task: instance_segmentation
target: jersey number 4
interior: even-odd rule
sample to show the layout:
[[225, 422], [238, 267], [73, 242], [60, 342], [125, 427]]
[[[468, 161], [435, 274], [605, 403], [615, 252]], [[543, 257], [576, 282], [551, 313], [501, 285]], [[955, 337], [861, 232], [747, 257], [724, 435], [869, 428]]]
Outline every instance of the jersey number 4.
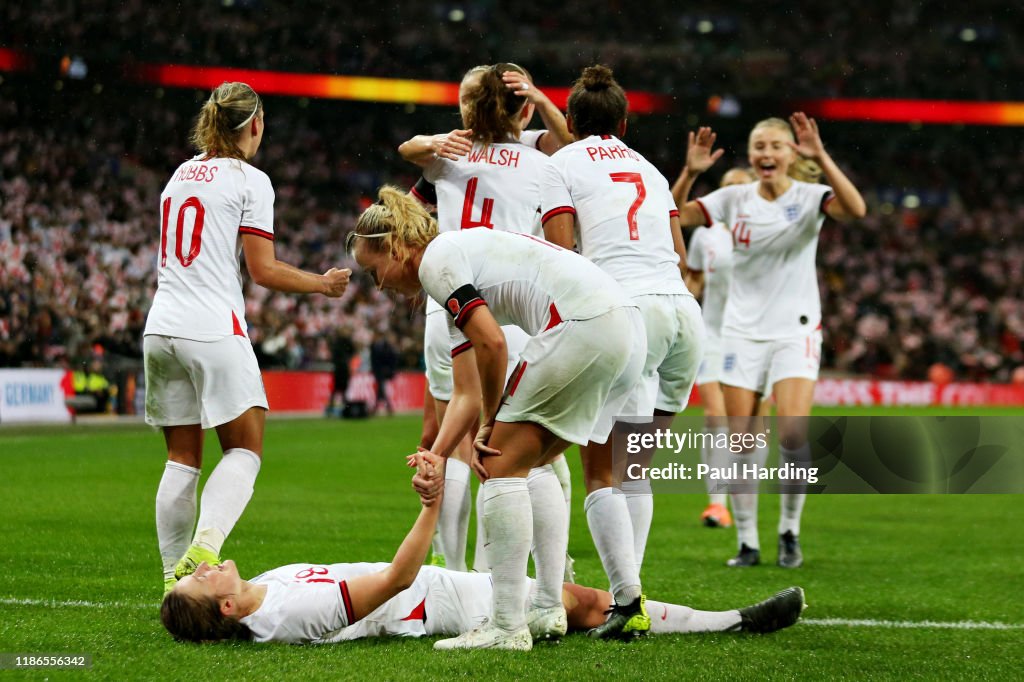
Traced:
[[462, 215], [461, 225], [461, 229], [466, 229], [478, 227], [485, 227], [492, 230], [494, 226], [491, 220], [493, 210], [494, 199], [490, 198], [484, 198], [480, 218], [479, 220], [474, 220], [472, 216], [478, 181], [478, 177], [471, 177], [467, 183]]
[[[175, 255], [183, 267], [189, 267], [200, 253], [202, 234], [205, 216], [205, 209], [197, 197], [190, 197], [182, 203], [177, 212], [175, 232]], [[169, 220], [171, 209], [171, 197], [164, 200], [162, 208], [160, 266], [166, 266], [167, 254], [167, 236]], [[183, 251], [184, 233], [186, 212], [192, 210], [192, 228], [189, 251], [186, 255]]]
[[646, 190], [642, 175], [636, 172], [619, 172], [615, 173], [611, 173], [610, 177], [613, 182], [630, 183], [636, 186], [637, 195], [630, 207], [627, 213], [627, 219], [629, 227], [629, 236], [630, 240], [639, 240], [639, 235], [637, 221], [637, 214], [642, 204], [646, 197]]
[[751, 231], [744, 220], [737, 222], [732, 231], [733, 240], [734, 246], [741, 244], [745, 245], [748, 248], [750, 248], [751, 238]]

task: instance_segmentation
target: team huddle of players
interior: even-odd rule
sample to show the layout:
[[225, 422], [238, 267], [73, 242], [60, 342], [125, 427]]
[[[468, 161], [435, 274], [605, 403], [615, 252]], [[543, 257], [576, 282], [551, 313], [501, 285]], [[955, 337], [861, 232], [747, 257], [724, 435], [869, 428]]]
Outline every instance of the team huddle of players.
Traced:
[[[230, 562], [220, 564], [220, 547], [249, 499], [260, 461], [265, 397], [254, 390], [249, 365], [234, 379], [220, 365], [245, 339], [244, 308], [231, 280], [209, 295], [207, 335], [200, 337], [167, 312], [196, 291], [204, 235], [224, 231], [221, 259], [233, 257], [237, 280], [239, 243], [256, 283], [283, 290], [341, 295], [350, 273], [333, 269], [319, 276], [289, 268], [273, 256], [270, 180], [246, 162], [257, 150], [264, 126], [260, 98], [243, 84], [224, 84], [203, 108], [214, 134], [204, 139], [202, 115], [195, 136], [200, 153], [191, 164], [219, 164], [220, 190], [173, 176], [162, 196], [163, 222], [161, 257], [158, 294], [146, 333], [147, 421], [163, 427], [170, 457], [157, 497], [157, 524], [165, 573], [164, 624], [179, 637], [198, 640], [240, 636], [265, 641], [333, 641], [371, 634], [452, 634], [434, 644], [437, 649], [486, 648], [522, 649], [582, 627], [594, 638], [631, 638], [654, 630], [640, 576], [654, 509], [649, 481], [622, 481], [613, 469], [610, 435], [616, 416], [668, 416], [683, 410], [696, 380], [711, 416], [730, 415], [732, 429], [747, 429], [770, 393], [780, 415], [808, 415], [821, 352], [820, 308], [814, 264], [817, 236], [826, 215], [841, 220], [864, 215], [864, 200], [824, 150], [815, 122], [801, 114], [759, 122], [748, 140], [752, 176], [693, 202], [686, 199], [694, 180], [721, 156], [707, 127], [691, 134], [686, 166], [674, 186], [625, 142], [628, 100], [607, 67], [588, 67], [573, 85], [564, 117], [516, 64], [505, 63], [471, 68], [460, 85], [461, 131], [413, 137], [398, 149], [404, 158], [423, 167], [423, 179], [410, 193], [388, 186], [360, 217], [346, 245], [356, 261], [383, 289], [428, 296], [425, 338], [428, 390], [437, 410], [435, 428], [425, 428], [420, 452], [410, 457], [424, 510], [390, 565], [288, 566], [244, 582]], [[610, 584], [610, 593], [567, 585], [569, 492], [563, 452], [579, 444], [587, 492], [583, 511]], [[771, 631], [797, 620], [803, 591], [793, 588], [746, 610], [705, 612], [657, 603], [664, 622], [676, 632], [720, 630]], [[740, 548], [730, 566], [759, 563], [755, 492], [731, 495]], [[782, 495], [779, 565], [800, 566], [799, 525], [804, 495], [795, 490]], [[205, 486], [197, 525], [195, 502], [202, 428], [216, 427], [226, 454]], [[475, 569], [489, 571], [489, 580], [464, 578], [471, 469], [480, 479]], [[808, 456], [800, 432], [781, 433], [781, 456], [798, 462]], [[800, 159], [815, 163], [831, 186], [790, 178]], [[705, 522], [728, 524], [724, 500], [712, 499]], [[447, 569], [419, 570], [430, 542]], [[698, 226], [691, 255], [688, 259], [681, 228]], [[686, 284], [705, 289], [705, 317]], [[525, 131], [537, 111], [547, 130]], [[768, 451], [757, 448], [735, 456], [763, 460]], [[732, 256], [732, 279], [725, 283], [726, 260]], [[525, 573], [532, 554], [535, 580]]]

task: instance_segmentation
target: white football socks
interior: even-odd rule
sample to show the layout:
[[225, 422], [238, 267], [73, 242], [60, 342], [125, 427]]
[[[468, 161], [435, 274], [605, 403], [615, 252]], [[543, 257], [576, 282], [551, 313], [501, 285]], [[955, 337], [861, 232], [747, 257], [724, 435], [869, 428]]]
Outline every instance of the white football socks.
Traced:
[[527, 481], [532, 511], [533, 531], [533, 542], [532, 551], [536, 573], [536, 580], [531, 598], [532, 607], [548, 608], [562, 605], [562, 590], [568, 541], [568, 519], [558, 479], [550, 464], [530, 470]]
[[745, 544], [752, 549], [759, 549], [759, 538], [757, 524], [758, 499], [756, 479], [750, 475], [743, 477], [743, 466], [756, 463], [759, 467], [763, 467], [767, 459], [768, 453], [767, 447], [758, 447], [749, 453], [730, 453], [730, 461], [738, 470], [737, 478], [731, 482], [733, 489], [738, 489], [745, 492], [731, 492], [730, 500], [734, 522], [737, 530], [737, 539], [738, 547]]
[[[729, 431], [728, 427], [721, 426], [717, 427], [706, 427], [703, 433], [712, 435], [713, 443], [710, 447], [706, 440], [702, 441], [701, 456], [702, 462], [708, 465], [709, 469], [721, 471], [728, 465], [728, 450], [714, 445], [723, 442], [727, 442]], [[724, 476], [720, 475], [716, 478], [708, 477], [705, 482], [709, 498], [709, 503], [714, 504], [727, 505], [727, 497]]]
[[156, 522], [158, 542], [165, 580], [173, 578], [176, 565], [188, 549], [196, 518], [196, 494], [200, 470], [177, 462], [168, 461], [159, 485], [156, 497]]
[[490, 565], [488, 562], [486, 552], [486, 535], [483, 520], [483, 515], [484, 487], [482, 483], [478, 488], [476, 498], [476, 507], [477, 527], [475, 547], [473, 562], [473, 570], [480, 573], [486, 573], [490, 572]]
[[495, 625], [507, 632], [517, 632], [526, 626], [527, 566], [532, 540], [533, 523], [529, 490], [526, 478], [490, 478], [484, 484], [483, 518], [487, 540], [487, 554], [490, 561], [493, 590], [493, 606], [492, 613]]
[[567, 518], [571, 518], [572, 499], [571, 488], [571, 475], [569, 467], [564, 453], [554, 458], [550, 465], [558, 479], [564, 499], [566, 507]]
[[589, 527], [597, 550], [611, 585], [611, 591], [617, 604], [628, 604], [641, 595], [641, 583], [635, 560], [635, 548], [631, 521], [625, 496], [609, 487], [596, 490], [586, 497], [584, 507]]
[[449, 457], [446, 464], [444, 491], [438, 523], [441, 553], [445, 557], [445, 567], [457, 571], [466, 571], [466, 547], [470, 509], [470, 467], [462, 461]]
[[261, 465], [260, 457], [250, 450], [239, 448], [234, 448], [226, 451], [204, 486], [201, 498], [199, 518], [193, 543], [201, 546], [219, 555], [224, 541], [237, 522], [252, 496], [254, 484]]
[[648, 600], [646, 604], [651, 623], [650, 632], [654, 634], [663, 633], [691, 633], [728, 631], [741, 623], [741, 616], [738, 610], [715, 612], [697, 610], [684, 606]]
[[634, 554], [637, 573], [641, 572], [648, 538], [653, 516], [653, 496], [650, 481], [645, 479], [624, 481], [621, 485], [621, 490], [625, 497], [633, 531], [634, 545]]
[[[798, 478], [783, 482], [783, 491], [780, 495], [780, 518], [777, 532], [781, 535], [790, 530], [794, 536], [799, 536], [801, 518], [806, 496], [806, 478]], [[811, 455], [809, 445], [806, 443], [793, 450], [780, 446], [780, 464], [784, 466], [789, 463], [796, 467], [806, 469], [811, 464]]]

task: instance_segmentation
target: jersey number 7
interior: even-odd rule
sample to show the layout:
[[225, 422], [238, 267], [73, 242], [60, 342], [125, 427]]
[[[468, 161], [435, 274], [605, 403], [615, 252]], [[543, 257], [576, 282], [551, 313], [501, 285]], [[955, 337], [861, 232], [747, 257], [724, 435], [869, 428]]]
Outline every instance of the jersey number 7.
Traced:
[[[205, 219], [205, 209], [199, 199], [193, 196], [185, 200], [179, 208], [177, 214], [175, 233], [175, 255], [183, 267], [189, 267], [200, 253], [202, 233]], [[162, 208], [160, 266], [166, 266], [167, 254], [167, 236], [169, 217], [171, 209], [171, 196], [164, 200]], [[193, 210], [193, 226], [188, 254], [183, 254], [183, 237], [186, 212], [189, 208]]]
[[611, 173], [610, 177], [613, 182], [630, 183], [635, 185], [638, 194], [629, 209], [627, 215], [627, 219], [629, 226], [629, 236], [630, 240], [639, 240], [639, 235], [637, 221], [637, 214], [639, 209], [646, 197], [646, 190], [642, 175], [636, 172], [619, 172], [615, 173]]

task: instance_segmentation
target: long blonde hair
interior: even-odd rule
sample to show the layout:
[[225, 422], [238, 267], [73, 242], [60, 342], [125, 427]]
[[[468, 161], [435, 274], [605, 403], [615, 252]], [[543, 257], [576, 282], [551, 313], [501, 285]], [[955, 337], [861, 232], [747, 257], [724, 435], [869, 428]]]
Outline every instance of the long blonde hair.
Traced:
[[197, 149], [209, 157], [222, 157], [246, 160], [244, 155], [237, 143], [242, 133], [242, 128], [256, 117], [262, 109], [261, 99], [249, 85], [239, 82], [225, 82], [213, 90], [209, 98], [202, 107], [191, 132], [190, 140]]
[[387, 253], [403, 264], [408, 262], [415, 251], [422, 250], [438, 235], [438, 226], [436, 221], [417, 200], [395, 186], [385, 184], [378, 192], [379, 201], [365, 210], [358, 219], [354, 229], [348, 238], [350, 248], [357, 239], [365, 242], [365, 247], [376, 253], [381, 252]]
[[[822, 168], [814, 161], [794, 152], [795, 159], [787, 169], [787, 175], [796, 180], [811, 183], [819, 182], [823, 174]], [[788, 121], [778, 117], [771, 117], [757, 122], [751, 131], [750, 138], [757, 130], [765, 128], [774, 128], [784, 131], [795, 144], [796, 138]]]

